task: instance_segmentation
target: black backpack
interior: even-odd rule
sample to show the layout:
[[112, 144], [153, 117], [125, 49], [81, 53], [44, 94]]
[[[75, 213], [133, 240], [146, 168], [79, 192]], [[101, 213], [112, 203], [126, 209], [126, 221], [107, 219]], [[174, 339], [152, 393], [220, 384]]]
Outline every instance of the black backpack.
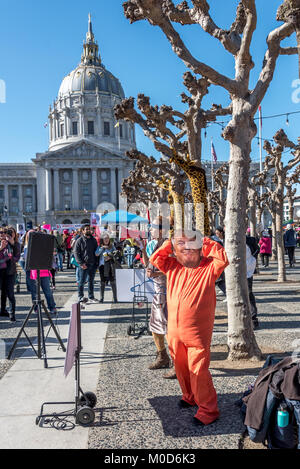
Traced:
[[[276, 398], [272, 391], [269, 389], [266, 400], [263, 417], [262, 424], [259, 430], [246, 426], [249, 437], [254, 443], [261, 443], [269, 449], [300, 449], [300, 401], [290, 400], [283, 397], [280, 399]], [[277, 412], [282, 404], [286, 405], [289, 416], [289, 424], [285, 427], [279, 427], [277, 421]], [[263, 368], [274, 365], [282, 359], [268, 356]], [[246, 415], [247, 407], [241, 398], [237, 403], [241, 408], [241, 412], [244, 420]], [[251, 389], [243, 393], [243, 397], [251, 393]]]

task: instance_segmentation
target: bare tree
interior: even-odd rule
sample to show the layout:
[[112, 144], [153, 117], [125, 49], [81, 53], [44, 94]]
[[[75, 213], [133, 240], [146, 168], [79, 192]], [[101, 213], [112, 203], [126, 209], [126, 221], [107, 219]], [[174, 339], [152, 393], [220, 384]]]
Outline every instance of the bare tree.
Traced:
[[167, 202], [170, 206], [170, 213], [163, 213], [167, 216], [170, 215], [174, 220], [174, 211], [175, 207], [179, 218], [182, 216], [178, 214], [179, 210], [183, 213], [183, 209], [181, 204], [184, 199], [185, 185], [185, 176], [178, 171], [176, 165], [172, 164], [166, 159], [157, 160], [151, 156], [149, 157], [137, 150], [133, 149], [125, 154], [135, 161], [135, 169], [131, 171], [129, 177], [122, 182], [122, 193], [127, 199], [130, 204], [141, 202], [146, 204], [151, 214], [152, 219], [157, 212], [153, 213], [157, 203], [161, 204]]
[[293, 190], [293, 185], [299, 183], [300, 181], [300, 166], [298, 166], [292, 175], [286, 177], [285, 183], [286, 193], [286, 197], [288, 201], [289, 213], [289, 219], [293, 219], [294, 217], [294, 202], [298, 200], [300, 200], [300, 196], [296, 196], [297, 190], [295, 187]]
[[[277, 249], [278, 267], [278, 282], [286, 282], [286, 273], [284, 255], [283, 230], [283, 214], [284, 188], [287, 175], [292, 169], [300, 163], [300, 144], [297, 145], [290, 141], [282, 129], [275, 134], [274, 139], [276, 146], [267, 141], [265, 142], [264, 147], [267, 153], [264, 164], [264, 173], [268, 172], [270, 169], [274, 169], [274, 173], [273, 180], [275, 184], [275, 188], [274, 191], [269, 190], [272, 194], [275, 206], [275, 236]], [[285, 166], [282, 160], [282, 155], [285, 149], [291, 149], [291, 152], [294, 157]]]
[[[144, 133], [153, 143], [156, 149], [177, 165], [180, 171], [184, 171], [189, 179], [193, 198], [196, 227], [205, 233], [209, 235], [209, 222], [208, 218], [206, 176], [201, 164], [201, 153], [202, 147], [201, 130], [206, 127], [208, 122], [214, 122], [219, 115], [226, 115], [231, 113], [231, 107], [223, 109], [220, 105], [213, 104], [210, 110], [203, 110], [201, 106], [203, 98], [207, 94], [210, 84], [206, 78], [197, 79], [189, 72], [185, 72], [184, 77], [184, 84], [190, 95], [181, 93], [182, 100], [188, 107], [184, 113], [175, 110], [170, 106], [151, 106], [149, 97], [139, 94], [137, 100], [137, 106], [141, 113], [134, 109], [134, 98], [125, 99], [115, 107], [115, 115], [117, 119], [128, 120], [139, 125], [143, 129]], [[204, 214], [202, 209], [204, 205]]]
[[[285, 12], [279, 11], [277, 19], [284, 22], [267, 36], [267, 49], [259, 77], [253, 89], [249, 88], [251, 71], [254, 66], [250, 51], [257, 22], [256, 0], [240, 0], [235, 19], [228, 31], [216, 25], [210, 13], [210, 6], [208, 0], [191, 0], [191, 8], [186, 0], [177, 5], [171, 0], [130, 0], [123, 3], [125, 15], [132, 23], [141, 20], [148, 20], [151, 25], [159, 27], [169, 41], [174, 52], [193, 73], [200, 75], [210, 83], [221, 87], [227, 91], [231, 100], [232, 118], [223, 133], [223, 138], [230, 143], [230, 165], [225, 223], [226, 229], [226, 251], [231, 265], [225, 270], [228, 304], [228, 342], [230, 359], [262, 357], [253, 333], [246, 277], [246, 266], [245, 217], [247, 206], [247, 187], [249, 171], [251, 143], [257, 131], [254, 118], [258, 108], [268, 89], [273, 77], [278, 58], [282, 55], [290, 55], [299, 53], [297, 47], [283, 48], [281, 42], [292, 35], [299, 26], [300, 0], [285, 0], [284, 4], [287, 8]], [[219, 41], [225, 49], [233, 56], [235, 63], [235, 77], [232, 78], [213, 68], [196, 58], [188, 48], [175, 28], [176, 23], [183, 25], [198, 25], [211, 36]], [[290, 21], [289, 11], [292, 2], [294, 21]]]
[[228, 183], [229, 168], [229, 164], [226, 162], [219, 167], [216, 171], [213, 177], [215, 182], [217, 186], [215, 193], [215, 201], [218, 207], [219, 221], [220, 225], [224, 226], [225, 215], [226, 211], [226, 198]]

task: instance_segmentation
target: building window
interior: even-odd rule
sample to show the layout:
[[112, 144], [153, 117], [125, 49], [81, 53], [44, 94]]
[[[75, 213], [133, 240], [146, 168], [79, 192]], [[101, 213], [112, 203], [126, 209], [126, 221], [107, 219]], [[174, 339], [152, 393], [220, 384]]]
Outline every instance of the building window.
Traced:
[[94, 121], [88, 121], [88, 135], [94, 135]]
[[31, 197], [32, 195], [32, 188], [30, 187], [25, 187], [25, 196], [28, 197], [26, 196]]
[[104, 136], [109, 136], [110, 134], [110, 123], [108, 122], [104, 122]]
[[71, 195], [72, 190], [71, 185], [64, 185], [64, 195]]
[[104, 185], [104, 183], [101, 188], [101, 191], [102, 195], [107, 195], [109, 193], [109, 189], [107, 184]]
[[82, 192], [83, 196], [89, 196], [90, 194], [90, 186], [88, 185], [84, 185], [82, 188]]
[[2, 187], [0, 190], [0, 199], [4, 199], [4, 190]]
[[33, 211], [32, 200], [27, 200], [25, 199], [24, 205], [24, 209], [25, 213], [31, 213]]
[[83, 209], [90, 210], [91, 208], [91, 197], [89, 196], [85, 196], [82, 198], [83, 208]]
[[73, 121], [72, 124], [72, 135], [78, 135], [78, 123], [77, 121]]
[[101, 170], [100, 175], [100, 180], [103, 181], [108, 181], [108, 171], [110, 170], [104, 169], [106, 170]]
[[123, 138], [123, 126], [121, 123], [119, 126], [119, 134], [120, 138]]
[[62, 124], [64, 123], [60, 124], [60, 136], [63, 137], [64, 135], [64, 124]]

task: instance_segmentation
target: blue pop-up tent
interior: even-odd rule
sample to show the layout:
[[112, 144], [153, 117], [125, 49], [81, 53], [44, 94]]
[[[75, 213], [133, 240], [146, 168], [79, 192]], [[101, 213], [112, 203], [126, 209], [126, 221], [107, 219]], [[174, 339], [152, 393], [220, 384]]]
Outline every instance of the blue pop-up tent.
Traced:
[[101, 225], [103, 225], [107, 223], [122, 224], [135, 223], [147, 223], [148, 225], [148, 220], [135, 214], [133, 214], [123, 210], [118, 210], [114, 212], [110, 212], [102, 216], [101, 217]]

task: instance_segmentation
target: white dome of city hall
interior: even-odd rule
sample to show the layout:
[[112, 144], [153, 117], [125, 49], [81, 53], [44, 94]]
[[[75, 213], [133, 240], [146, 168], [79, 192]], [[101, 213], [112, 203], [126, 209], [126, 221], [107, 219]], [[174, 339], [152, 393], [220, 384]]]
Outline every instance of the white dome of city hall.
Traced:
[[49, 150], [56, 150], [67, 144], [86, 138], [95, 143], [125, 151], [130, 149], [135, 143], [134, 126], [127, 122], [117, 123], [114, 117], [114, 106], [119, 103], [125, 96], [121, 83], [103, 64], [100, 56], [98, 44], [95, 38], [92, 27], [91, 17], [89, 14], [88, 29], [84, 43], [80, 62], [76, 68], [63, 78], [59, 89], [57, 98], [49, 110]]

